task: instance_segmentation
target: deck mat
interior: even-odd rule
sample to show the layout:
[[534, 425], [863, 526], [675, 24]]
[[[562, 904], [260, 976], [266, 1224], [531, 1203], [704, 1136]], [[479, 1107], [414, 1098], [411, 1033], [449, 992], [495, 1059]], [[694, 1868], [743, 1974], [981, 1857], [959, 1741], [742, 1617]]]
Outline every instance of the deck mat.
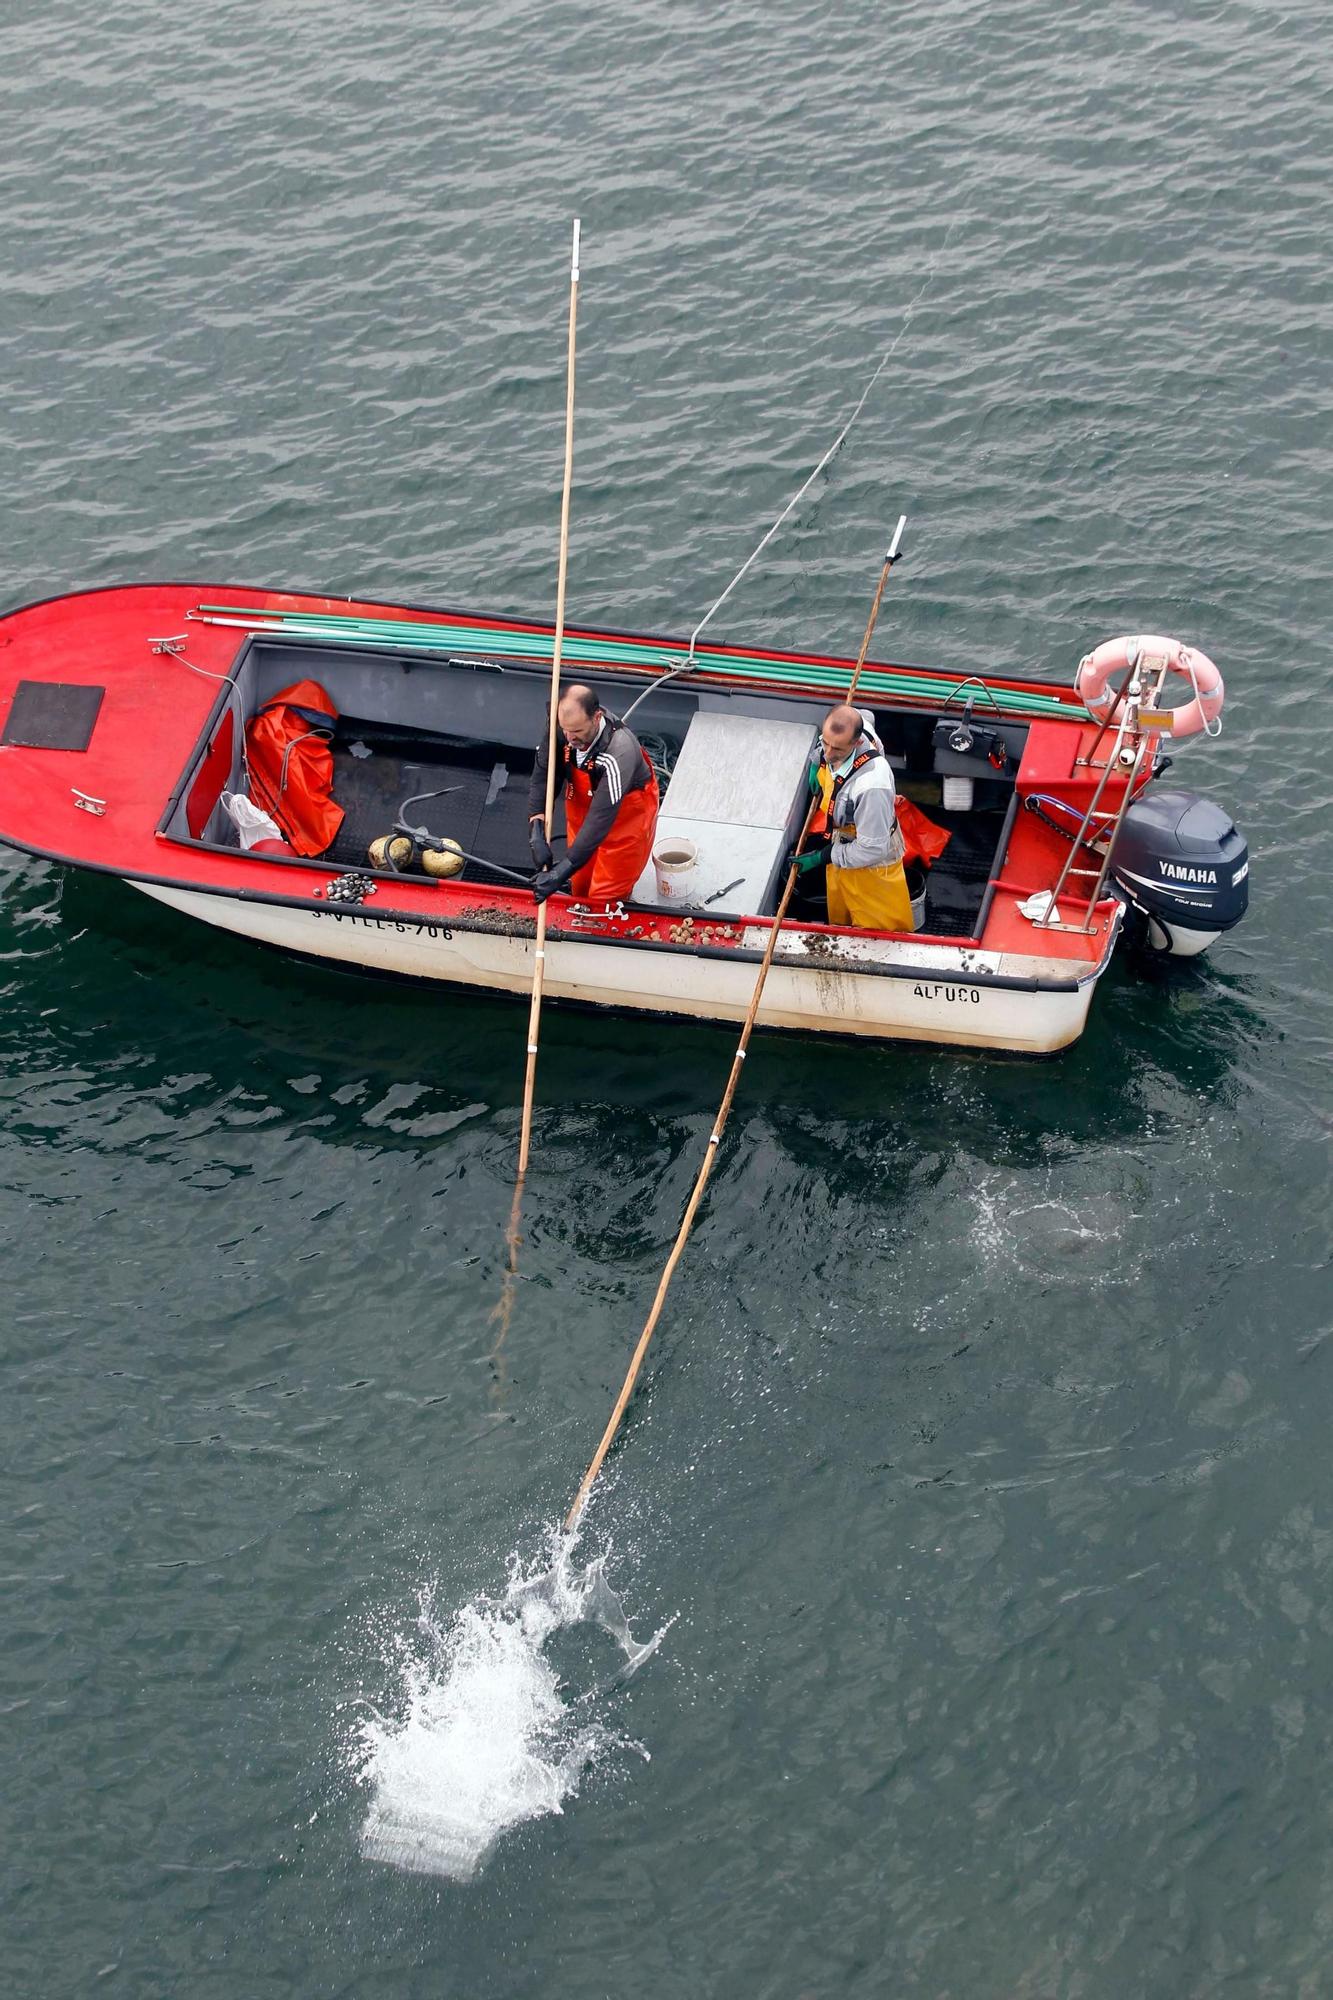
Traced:
[[7, 746], [44, 748], [82, 752], [88, 748], [105, 693], [104, 686], [19, 680], [0, 742]]
[[928, 817], [953, 835], [948, 846], [928, 872], [924, 931], [930, 935], [968, 937], [974, 935], [974, 927], [994, 865], [1005, 818], [1004, 812], [950, 812], [932, 804]]
[[461, 879], [476, 884], [500, 883], [508, 880], [491, 863], [529, 875], [534, 871], [528, 844], [528, 762], [520, 753], [488, 754], [479, 760], [465, 753], [411, 759], [390, 751], [373, 750], [369, 756], [358, 756], [340, 745], [334, 750], [334, 797], [346, 816], [327, 858], [344, 866], [366, 865], [371, 841], [390, 832], [408, 796], [440, 790], [447, 795], [408, 808], [407, 822], [458, 842], [462, 848], [485, 859], [466, 863]]

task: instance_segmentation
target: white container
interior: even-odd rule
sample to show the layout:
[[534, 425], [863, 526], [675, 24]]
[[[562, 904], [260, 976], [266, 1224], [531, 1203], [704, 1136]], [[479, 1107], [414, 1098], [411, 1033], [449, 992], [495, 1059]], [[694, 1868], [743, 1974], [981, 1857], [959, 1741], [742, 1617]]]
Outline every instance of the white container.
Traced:
[[954, 811], [970, 811], [973, 804], [973, 779], [969, 776], [944, 776], [942, 784], [942, 803], [945, 810]]
[[671, 835], [663, 838], [654, 850], [653, 858], [658, 896], [663, 900], [684, 903], [693, 897], [696, 885], [698, 854], [695, 844], [684, 837]]
[[905, 878], [911, 905], [913, 931], [921, 931], [925, 921], [927, 882], [926, 869], [918, 862], [913, 862], [905, 867]]

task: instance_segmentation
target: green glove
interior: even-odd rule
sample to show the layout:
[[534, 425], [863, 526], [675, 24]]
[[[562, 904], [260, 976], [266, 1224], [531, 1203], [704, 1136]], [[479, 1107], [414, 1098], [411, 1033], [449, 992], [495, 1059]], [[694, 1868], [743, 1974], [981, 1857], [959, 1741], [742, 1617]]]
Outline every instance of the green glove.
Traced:
[[811, 796], [818, 798], [821, 794], [822, 788], [819, 774], [822, 766], [819, 761], [809, 763], [807, 775], [808, 786]]
[[792, 860], [798, 874], [804, 875], [826, 864], [830, 850], [827, 842], [821, 842], [799, 855], [793, 855]]

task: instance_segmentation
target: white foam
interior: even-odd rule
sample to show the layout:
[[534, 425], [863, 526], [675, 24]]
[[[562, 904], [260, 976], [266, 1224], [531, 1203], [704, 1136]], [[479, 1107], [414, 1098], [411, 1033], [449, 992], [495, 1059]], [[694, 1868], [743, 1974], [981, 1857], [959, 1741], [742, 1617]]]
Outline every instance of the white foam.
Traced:
[[552, 1536], [552, 1563], [536, 1573], [523, 1574], [515, 1564], [501, 1598], [479, 1597], [442, 1625], [427, 1590], [416, 1623], [416, 1643], [404, 1649], [401, 1701], [392, 1717], [375, 1714], [361, 1724], [357, 1761], [372, 1798], [360, 1839], [364, 1856], [407, 1870], [466, 1880], [475, 1874], [503, 1832], [526, 1821], [561, 1811], [591, 1763], [604, 1751], [634, 1746], [599, 1721], [590, 1704], [603, 1691], [593, 1686], [579, 1692], [564, 1687], [544, 1649], [556, 1631], [580, 1624], [598, 1625], [615, 1639], [626, 1663], [614, 1679], [622, 1680], [655, 1651], [667, 1626], [642, 1647], [634, 1645], [622, 1605], [604, 1579], [604, 1556], [575, 1569], [571, 1541]]

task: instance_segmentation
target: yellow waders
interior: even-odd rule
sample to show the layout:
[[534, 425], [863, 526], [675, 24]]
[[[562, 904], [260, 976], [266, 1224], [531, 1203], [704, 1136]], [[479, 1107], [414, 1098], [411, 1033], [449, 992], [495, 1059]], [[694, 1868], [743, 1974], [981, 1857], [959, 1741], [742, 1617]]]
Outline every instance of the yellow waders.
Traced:
[[881, 866], [855, 869], [827, 865], [825, 879], [830, 923], [870, 929], [911, 933], [914, 928], [911, 905], [903, 863], [893, 862]]
[[[901, 860], [874, 867], [854, 869], [837, 867], [830, 862], [824, 870], [830, 924], [880, 930], [911, 933], [914, 929], [911, 901]], [[818, 776], [824, 815], [830, 814], [834, 788], [833, 777], [826, 764], [820, 764]], [[847, 838], [855, 837], [855, 825], [839, 829]]]

